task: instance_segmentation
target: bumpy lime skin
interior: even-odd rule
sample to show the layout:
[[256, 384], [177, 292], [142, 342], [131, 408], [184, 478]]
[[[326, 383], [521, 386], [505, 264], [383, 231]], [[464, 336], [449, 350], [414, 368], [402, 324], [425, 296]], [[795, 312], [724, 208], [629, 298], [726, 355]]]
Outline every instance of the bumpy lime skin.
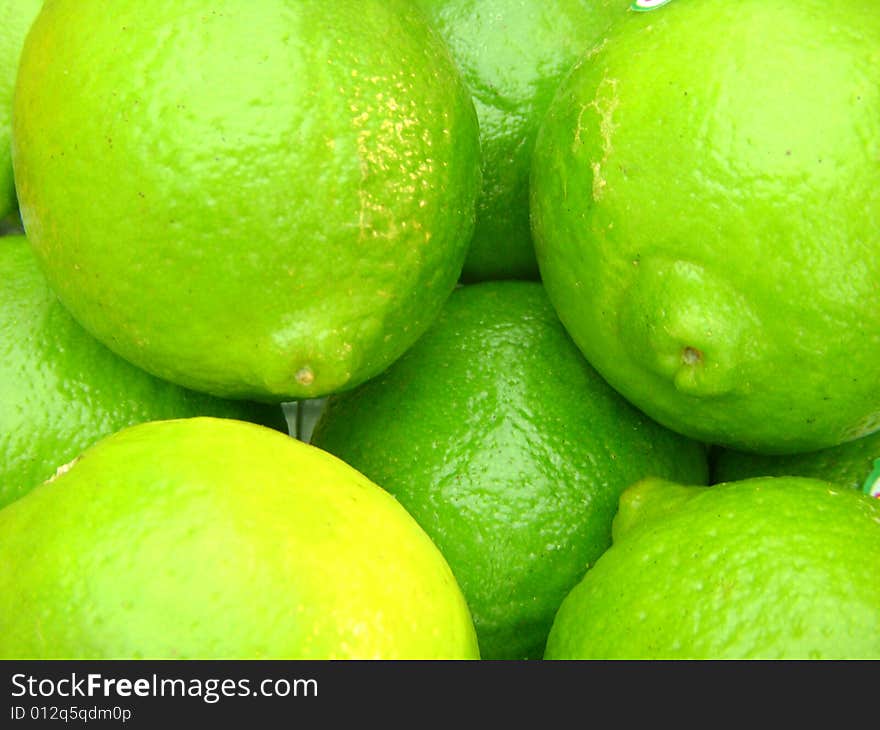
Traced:
[[647, 13], [628, 13], [563, 84], [546, 117], [533, 155], [531, 208], [535, 244], [543, 280], [563, 322], [592, 364], [625, 396], [661, 423], [698, 439], [748, 451], [791, 453], [824, 448], [874, 432], [880, 424], [880, 308], [874, 306], [880, 274], [880, 167], [873, 161], [880, 136], [880, 16], [870, 1], [773, 3], [746, 0], [737, 3], [673, 2]]
[[479, 659], [473, 626], [466, 605], [446, 562], [427, 536], [391, 496], [332, 456], [275, 431], [235, 420], [198, 418], [140, 424], [112, 435], [83, 454], [67, 471], [0, 511], [0, 658], [168, 659]]
[[11, 151], [13, 97], [21, 50], [28, 31], [43, 4], [43, 0], [7, 0], [0, 4], [0, 232], [6, 219], [12, 215], [16, 208], [16, 198]]
[[102, 438], [122, 428], [145, 421], [194, 416], [217, 416], [253, 421], [284, 431], [288, 429], [280, 406], [225, 400], [191, 391], [154, 377], [115, 355], [79, 326], [51, 291], [25, 238], [11, 235], [0, 242], [0, 370], [0, 508], [17, 499], [53, 475], [56, 469]]
[[644, 476], [677, 474], [684, 480], [705, 484], [708, 469], [704, 447], [657, 425], [624, 401], [589, 367], [560, 324], [540, 283], [505, 281], [468, 285], [455, 291], [437, 321], [416, 345], [386, 372], [352, 392], [329, 398], [311, 441], [348, 462], [398, 498], [440, 548], [452, 568], [472, 610], [483, 659], [540, 658], [553, 617], [563, 598], [610, 543], [612, 522], [621, 490]]
[[478, 125], [473, 105], [446, 46], [415, 7], [402, 0], [265, 0], [257, 4], [223, 0], [184, 9], [174, 0], [116, 2], [112, 11], [96, 0], [54, 0], [43, 8], [25, 45], [14, 113], [14, 160], [24, 226], [55, 291], [81, 324], [114, 351], [151, 372], [188, 387], [219, 395], [278, 402], [321, 395], [351, 387], [383, 370], [423, 332], [457, 282], [473, 228], [475, 199], [480, 186]]
[[880, 433], [875, 433], [828, 449], [791, 455], [765, 455], [719, 448], [713, 450], [711, 461], [712, 482], [733, 481], [762, 476], [778, 476], [793, 475], [816, 478], [858, 490], [863, 488], [875, 468], [873, 463], [880, 458]]
[[624, 492], [615, 525], [614, 542], [562, 604], [547, 641], [546, 659], [877, 659], [880, 649], [880, 501], [830, 483], [807, 478], [769, 477], [721, 484], [709, 488], [687, 487], [647, 480]]
[[476, 226], [461, 276], [465, 282], [513, 278], [537, 279], [539, 274], [530, 231], [528, 194], [531, 157], [539, 125], [562, 78], [587, 49], [599, 41], [614, 16], [618, 16], [629, 0], [438, 0], [418, 0], [420, 5], [451, 49], [473, 97], [480, 125], [483, 187], [477, 202]]

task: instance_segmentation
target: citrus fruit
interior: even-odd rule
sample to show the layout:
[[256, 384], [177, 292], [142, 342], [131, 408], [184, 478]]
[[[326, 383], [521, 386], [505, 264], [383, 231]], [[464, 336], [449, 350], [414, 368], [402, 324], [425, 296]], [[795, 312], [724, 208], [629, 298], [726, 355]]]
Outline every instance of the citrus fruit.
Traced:
[[0, 511], [0, 656], [10, 658], [362, 658], [477, 658], [476, 638], [466, 604], [445, 561], [426, 535], [395, 500], [356, 471], [318, 449], [262, 426], [228, 419], [197, 418], [136, 424], [103, 440], [85, 452], [66, 471]]
[[0, 223], [16, 209], [16, 199], [11, 156], [11, 141], [13, 96], [21, 49], [30, 26], [42, 6], [43, 0], [4, 0], [0, 5]]
[[598, 0], [419, 0], [419, 3], [449, 46], [472, 94], [480, 124], [483, 188], [477, 203], [476, 226], [461, 276], [467, 281], [508, 278], [538, 278], [538, 272], [529, 224], [528, 183], [531, 154], [540, 121], [561, 79], [587, 49], [599, 39], [611, 15], [610, 6], [624, 7], [623, 1]]
[[101, 438], [126, 426], [145, 421], [199, 415], [234, 417], [286, 429], [280, 407], [224, 400], [191, 391], [153, 377], [113, 354], [81, 328], [52, 294], [25, 238], [11, 235], [0, 242], [0, 375], [0, 508], [50, 477], [56, 469]]
[[549, 659], [847, 659], [880, 658], [880, 501], [827, 482], [801, 477], [765, 477], [704, 487], [687, 487], [655, 479], [643, 480], [624, 492], [614, 524], [614, 542], [564, 601], [552, 626], [545, 657]]
[[189, 3], [184, 13], [176, 0], [118, 0], [111, 11], [98, 0], [53, 0], [39, 14], [23, 50], [14, 113], [14, 164], [24, 227], [60, 299], [84, 327], [116, 353], [162, 378], [217, 395], [278, 402], [313, 397], [349, 387], [381, 371], [413, 342], [434, 317], [458, 279], [473, 227], [475, 199], [480, 186], [478, 126], [473, 105], [446, 46], [413, 4], [400, 0], [267, 0], [258, 3], [218, 0]]
[[880, 458], [880, 433], [875, 432], [867, 436], [832, 447], [818, 451], [786, 455], [765, 455], [726, 449], [715, 449], [711, 463], [712, 480], [716, 482], [733, 481], [762, 476], [774, 476], [795, 475], [820, 479], [856, 489], [862, 489], [874, 470], [874, 461]]
[[870, 0], [779, 2], [670, 1], [647, 12], [625, 12], [563, 82], [543, 122], [533, 155], [531, 209], [537, 257], [545, 286], [565, 326], [593, 366], [623, 395], [657, 421], [693, 438], [747, 451], [782, 453], [817, 450], [865, 435], [880, 427], [880, 310], [874, 305], [880, 279], [880, 167], [875, 163], [880, 147], [880, 14]]
[[694, 481], [708, 479], [705, 448], [656, 424], [626, 403], [591, 369], [563, 329], [539, 283], [506, 280], [471, 285], [456, 289], [436, 322], [416, 345], [387, 371], [354, 391], [330, 397], [312, 435], [312, 443], [338, 456], [394, 495], [433, 539], [449, 563], [471, 608], [484, 660], [540, 658], [553, 617], [563, 598], [610, 543], [611, 522], [621, 490], [647, 474]]

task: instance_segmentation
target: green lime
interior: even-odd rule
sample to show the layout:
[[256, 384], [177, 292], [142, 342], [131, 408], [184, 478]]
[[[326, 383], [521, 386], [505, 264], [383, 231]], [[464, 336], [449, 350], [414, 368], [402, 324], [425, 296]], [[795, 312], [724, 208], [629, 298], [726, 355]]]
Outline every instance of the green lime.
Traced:
[[43, 4], [43, 0], [6, 0], [0, 3], [0, 226], [16, 211], [16, 199], [11, 152], [12, 114], [14, 90], [22, 46], [28, 31]]
[[875, 469], [875, 463], [880, 457], [880, 431], [867, 436], [819, 451], [787, 455], [765, 455], [720, 448], [713, 451], [711, 463], [712, 480], [716, 482], [740, 480], [753, 477], [794, 475], [815, 478], [857, 489], [863, 489]]
[[257, 3], [223, 0], [198, 3], [184, 13], [178, 0], [116, 0], [110, 13], [103, 1], [53, 0], [39, 15], [23, 49], [14, 117], [14, 160], [21, 212], [26, 231], [58, 296], [82, 325], [115, 352], [152, 373], [185, 386], [219, 395], [277, 402], [313, 397], [351, 387], [381, 371], [415, 341], [435, 316], [457, 282], [473, 228], [475, 199], [480, 185], [478, 126], [473, 104], [448, 49], [419, 10], [406, 0], [267, 0]]
[[880, 144], [880, 14], [871, 0], [777, 2], [673, 0], [646, 12], [624, 12], [601, 44], [588, 54], [562, 85], [544, 121], [533, 156], [531, 209], [537, 256], [545, 286], [565, 326], [593, 366], [623, 395], [657, 421], [691, 437], [745, 451], [784, 453], [817, 450], [866, 435], [880, 426], [880, 310], [875, 305], [880, 269], [880, 166], [875, 164]]
[[0, 511], [0, 658], [144, 658], [459, 659], [478, 658], [476, 639], [465, 601], [442, 555], [396, 500], [354, 470], [320, 450], [262, 426], [226, 419], [199, 418], [138, 424], [101, 440], [56, 477]]
[[508, 278], [538, 278], [538, 271], [529, 223], [528, 182], [531, 156], [539, 125], [561, 80], [583, 53], [598, 41], [612, 15], [611, 7], [624, 8], [624, 1], [593, 0], [417, 0], [447, 42], [472, 93], [480, 124], [483, 188], [477, 203], [476, 227], [462, 274], [466, 281]]
[[116, 356], [84, 331], [71, 317], [50, 290], [24, 237], [12, 236], [0, 242], [0, 376], [0, 508], [46, 480], [60, 467], [99, 439], [129, 425], [146, 421], [202, 415], [228, 417], [257, 422], [287, 430], [280, 407], [218, 399], [188, 390], [156, 378]]
[[655, 479], [644, 480], [624, 492], [614, 524], [614, 542], [561, 605], [548, 640], [546, 659], [880, 659], [880, 501], [824, 481], [801, 477], [765, 477], [704, 487], [687, 487]]
[[312, 443], [338, 456], [394, 495], [433, 539], [449, 563], [470, 606], [484, 659], [540, 658], [552, 620], [563, 598], [610, 543], [612, 522], [620, 492], [632, 482], [649, 475], [689, 481], [708, 480], [705, 448], [652, 422], [618, 396], [586, 362], [560, 324], [540, 283], [509, 281], [468, 285], [455, 291], [436, 322], [416, 345], [387, 371], [354, 391], [330, 397], [312, 436]]

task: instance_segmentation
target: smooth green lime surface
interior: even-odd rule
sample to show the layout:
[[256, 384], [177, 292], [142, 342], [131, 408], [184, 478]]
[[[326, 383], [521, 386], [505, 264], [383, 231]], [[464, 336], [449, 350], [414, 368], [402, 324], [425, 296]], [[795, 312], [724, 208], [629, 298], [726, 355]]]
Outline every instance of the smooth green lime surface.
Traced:
[[426, 535], [393, 498], [342, 462], [315, 448], [270, 429], [234, 420], [197, 418], [141, 424], [114, 434], [90, 449], [65, 472], [0, 512], [0, 658], [155, 658], [478, 659], [476, 639], [466, 604], [445, 561]]
[[0, 427], [0, 508], [52, 476], [56, 469], [101, 438], [124, 427], [145, 421], [200, 415], [221, 416], [253, 421], [287, 430], [280, 407], [223, 400], [184, 389], [154, 377], [114, 355], [79, 326], [52, 293], [25, 238], [13, 235], [0, 240]]
[[613, 392], [585, 361], [560, 324], [540, 284], [530, 282], [490, 282], [456, 289], [437, 321], [416, 345], [386, 372], [352, 392], [329, 398], [311, 442], [342, 458], [394, 495], [434, 540], [454, 571], [473, 613], [483, 659], [540, 658], [552, 619], [563, 598], [610, 543], [611, 525], [621, 490], [644, 476], [655, 475], [696, 482], [708, 480], [705, 448], [650, 421]]
[[16, 199], [11, 152], [12, 114], [13, 98], [21, 50], [27, 33], [33, 21], [43, 4], [43, 0], [4, 0], [0, 5], [0, 222], [16, 210]]
[[546, 659], [880, 659], [880, 501], [831, 483], [800, 477], [769, 477], [721, 484], [711, 487], [686, 487], [658, 480], [646, 480], [624, 492], [614, 526], [614, 542], [562, 604], [548, 639]]
[[478, 126], [473, 104], [445, 45], [411, 3], [404, 0], [267, 0], [257, 3], [223, 0], [182, 7], [176, 0], [116, 0], [111, 11], [97, 0], [55, 0], [44, 7], [24, 48], [14, 119], [14, 160], [24, 226], [57, 294], [82, 325], [114, 351], [153, 373], [188, 387], [220, 395], [280, 402], [346, 389], [378, 373], [410, 346], [436, 315], [458, 279], [474, 223], [474, 204], [480, 186]]
[[790, 453], [824, 448], [871, 433], [880, 423], [880, 310], [874, 304], [880, 279], [880, 167], [873, 162], [880, 147], [880, 14], [871, 0], [781, 2], [674, 0], [650, 12], [628, 12], [564, 82], [545, 119], [533, 156], [531, 212], [537, 255], [545, 286], [567, 329], [592, 364], [619, 391], [657, 421], [695, 438], [748, 451]]
[[539, 125], [559, 83], [582, 54], [600, 40], [612, 17], [629, 3], [620, 0], [421, 0], [418, 2], [448, 44], [472, 94], [479, 119], [482, 156], [483, 189], [477, 203], [476, 227], [462, 274], [466, 281], [539, 277], [529, 225], [528, 182], [531, 156]]

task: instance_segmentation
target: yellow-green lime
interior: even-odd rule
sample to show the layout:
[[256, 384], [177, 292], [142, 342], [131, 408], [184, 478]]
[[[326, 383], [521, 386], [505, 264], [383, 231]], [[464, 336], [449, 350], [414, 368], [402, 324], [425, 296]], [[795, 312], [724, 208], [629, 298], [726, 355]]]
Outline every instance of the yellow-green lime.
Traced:
[[753, 477], [795, 475], [820, 479], [856, 489], [869, 487], [868, 480], [876, 470], [875, 463], [880, 457], [880, 433], [876, 432], [867, 436], [832, 447], [818, 451], [787, 455], [766, 455], [720, 448], [713, 451], [711, 462], [712, 481], [716, 482], [740, 480]]
[[15, 85], [22, 46], [30, 26], [43, 4], [43, 0], [3, 0], [0, 4], [0, 224], [15, 211], [16, 199], [11, 156], [12, 111]]
[[0, 511], [0, 657], [6, 658], [463, 659], [479, 658], [474, 630], [464, 599], [442, 555], [394, 498], [341, 461], [318, 449], [263, 426], [227, 419], [197, 418], [139, 424], [99, 441], [61, 474]]
[[79, 326], [52, 293], [24, 237], [12, 235], [0, 242], [0, 441], [0, 508], [38, 485], [91, 444], [123, 427], [146, 421], [200, 415], [221, 416], [259, 422], [286, 431], [281, 407], [220, 399], [190, 391], [154, 377], [114, 355]]
[[455, 290], [438, 319], [416, 345], [384, 373], [351, 392], [330, 397], [312, 436], [312, 443], [339, 456], [394, 495], [434, 540], [453, 570], [471, 609], [484, 659], [540, 658], [552, 620], [563, 598], [611, 542], [611, 523], [622, 489], [648, 475], [698, 482], [708, 480], [705, 448], [654, 423], [623, 400], [588, 365], [562, 327], [539, 283], [507, 281], [469, 285]]
[[546, 659], [878, 659], [880, 653], [880, 501], [828, 482], [802, 477], [765, 477], [704, 487], [683, 486], [655, 479], [644, 480], [624, 492], [614, 524], [614, 542], [561, 605], [548, 640]]
[[479, 119], [482, 156], [483, 190], [477, 202], [476, 226], [461, 276], [468, 281], [509, 278], [538, 278], [538, 272], [529, 224], [528, 181], [531, 156], [539, 124], [562, 78], [586, 50], [600, 39], [612, 14], [611, 8], [623, 9], [625, 1], [595, 0], [418, 0], [451, 49], [472, 94]]
[[531, 210], [537, 257], [545, 286], [564, 324], [594, 367], [622, 394], [656, 420], [691, 437], [747, 451], [789, 453], [821, 449], [868, 434], [880, 427], [880, 310], [875, 306], [880, 278], [880, 165], [880, 14], [871, 0], [803, 0], [796, 2], [672, 0], [646, 12], [627, 11], [563, 83], [544, 120], [533, 156]]
[[43, 6], [23, 49], [14, 113], [14, 165], [24, 227], [58, 296], [84, 326], [111, 349], [146, 370], [187, 387], [220, 395], [280, 402], [344, 390], [378, 373], [410, 346], [434, 318], [457, 281], [473, 229], [475, 200], [480, 186], [478, 126], [472, 101], [445, 44], [408, 0], [265, 0], [255, 3], [225, 0], [195, 2], [116, 0], [111, 13], [101, 0], [54, 0]]

